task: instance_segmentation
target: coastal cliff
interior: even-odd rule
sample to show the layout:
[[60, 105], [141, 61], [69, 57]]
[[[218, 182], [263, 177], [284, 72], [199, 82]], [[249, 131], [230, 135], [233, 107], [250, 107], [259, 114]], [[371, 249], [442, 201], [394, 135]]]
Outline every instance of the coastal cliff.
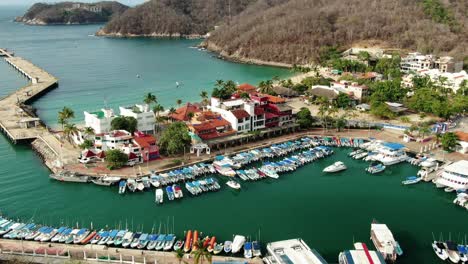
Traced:
[[129, 8], [128, 7], [115, 1], [104, 1], [90, 4], [74, 2], [63, 2], [55, 4], [35, 3], [23, 16], [15, 18], [15, 21], [30, 25], [38, 25], [83, 24], [87, 24], [104, 23], [108, 21], [113, 17], [119, 15]]

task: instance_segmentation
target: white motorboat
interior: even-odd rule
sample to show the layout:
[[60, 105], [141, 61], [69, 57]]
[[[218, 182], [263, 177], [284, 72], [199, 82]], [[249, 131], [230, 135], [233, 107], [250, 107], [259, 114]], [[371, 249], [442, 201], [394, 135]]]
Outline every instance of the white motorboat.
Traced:
[[448, 254], [447, 250], [445, 246], [442, 242], [436, 241], [435, 241], [432, 243], [432, 247], [434, 251], [439, 258], [444, 261], [448, 259]]
[[161, 188], [157, 188], [159, 189], [156, 189], [155, 194], [155, 202], [159, 204], [162, 204], [164, 199], [164, 193], [162, 189]]
[[327, 167], [323, 170], [323, 172], [327, 172], [329, 173], [334, 172], [338, 172], [347, 169], [346, 165], [342, 162], [340, 161], [338, 161], [333, 164]]
[[451, 192], [455, 191], [455, 189], [451, 187], [448, 187], [444, 188], [444, 191], [447, 192]]
[[125, 193], [127, 184], [125, 184], [127, 183], [123, 180], [119, 182], [119, 194], [123, 194]]
[[238, 253], [242, 248], [246, 240], [246, 238], [244, 236], [240, 235], [236, 235], [233, 240], [231, 248], [232, 248], [231, 251], [233, 254]]
[[405, 179], [407, 180], [402, 181], [402, 184], [405, 185], [415, 184], [421, 181], [421, 177], [414, 176], [410, 176]]
[[143, 179], [136, 179], [136, 189], [140, 191], [143, 191], [145, 188], [145, 186], [142, 180]]
[[398, 243], [394, 238], [392, 233], [386, 224], [381, 224], [374, 221], [371, 225], [371, 239], [374, 244], [376, 249], [381, 253], [385, 260], [392, 262], [396, 262], [397, 256], [404, 254], [400, 247]]
[[241, 187], [240, 183], [237, 182], [233, 180], [231, 180], [226, 183], [229, 187], [230, 187], [234, 189], [240, 189]]

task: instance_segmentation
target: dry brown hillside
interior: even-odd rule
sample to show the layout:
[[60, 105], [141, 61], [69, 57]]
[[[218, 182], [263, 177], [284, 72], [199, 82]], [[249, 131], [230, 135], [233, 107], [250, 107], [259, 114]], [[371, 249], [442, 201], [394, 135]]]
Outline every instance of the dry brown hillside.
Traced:
[[260, 0], [232, 19], [230, 24], [225, 24], [212, 33], [211, 37], [206, 41], [209, 47], [229, 57], [238, 58], [245, 58], [294, 64], [306, 63], [316, 59], [321, 47], [336, 45], [343, 49], [349, 47], [354, 43], [370, 40], [376, 40], [397, 48], [412, 49], [423, 52], [448, 53], [460, 58], [468, 56], [467, 48], [468, 44], [468, 1], [450, 0], [443, 1], [439, 0], [282, 0]]

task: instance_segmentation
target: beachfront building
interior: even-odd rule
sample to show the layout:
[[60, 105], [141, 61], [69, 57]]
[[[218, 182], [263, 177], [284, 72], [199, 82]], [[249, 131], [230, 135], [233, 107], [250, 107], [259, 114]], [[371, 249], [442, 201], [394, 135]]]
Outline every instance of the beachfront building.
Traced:
[[330, 87], [340, 92], [347, 94], [351, 99], [354, 99], [360, 102], [364, 98], [368, 96], [368, 87], [364, 85], [359, 85], [359, 84], [355, 82], [351, 82], [342, 80], [343, 81], [336, 82], [332, 82]]
[[461, 88], [463, 82], [468, 82], [468, 74], [466, 71], [452, 72], [443, 72], [438, 69], [427, 69], [423, 70], [419, 70], [411, 74], [405, 75], [402, 79], [402, 84], [404, 87], [411, 88], [413, 87], [413, 78], [416, 76], [420, 76], [424, 77], [425, 76], [429, 77], [431, 81], [437, 85], [445, 88], [450, 89], [455, 93]]
[[210, 110], [219, 114], [230, 123], [233, 128], [239, 133], [247, 132], [265, 128], [265, 117], [263, 109], [257, 104], [251, 100], [242, 98], [231, 99], [227, 100], [222, 100], [218, 98], [212, 97], [211, 99]]
[[111, 129], [111, 122], [116, 116], [113, 111], [112, 109], [101, 109], [100, 111], [90, 112], [84, 111], [85, 121], [86, 126], [89, 127], [93, 128], [94, 132], [97, 134], [106, 133], [110, 131]]
[[210, 111], [202, 111], [194, 114], [193, 118], [189, 121], [188, 126], [189, 130], [203, 140], [209, 140], [216, 139], [236, 134], [236, 131], [232, 127], [229, 121], [226, 120], [218, 113]]
[[434, 64], [435, 57], [432, 55], [424, 55], [418, 52], [412, 52], [414, 53], [410, 53], [405, 57], [401, 58], [400, 67], [401, 71], [405, 73], [416, 71], [424, 69], [429, 69], [433, 68]]
[[292, 107], [286, 104], [286, 99], [275, 96], [264, 94], [257, 94], [255, 95], [251, 95], [251, 99], [255, 102], [267, 102], [265, 103], [258, 103], [264, 111], [265, 117], [265, 127], [268, 128], [276, 127], [280, 127], [293, 124], [294, 120], [292, 111]]
[[154, 160], [160, 157], [159, 151], [159, 147], [158, 147], [156, 138], [154, 136], [142, 133], [143, 132], [136, 132], [133, 139], [133, 143], [139, 147], [140, 147], [140, 152], [144, 162]]
[[442, 171], [438, 176], [440, 176], [435, 183], [442, 186], [451, 188], [457, 190], [468, 189], [468, 160], [460, 160], [449, 165], [445, 167]]
[[315, 249], [311, 249], [302, 239], [291, 239], [282, 241], [272, 242], [267, 244], [267, 254], [265, 258], [264, 257], [264, 262], [268, 264], [325, 264], [327, 263], [324, 259]]
[[116, 149], [120, 149], [124, 146], [132, 143], [133, 137], [128, 131], [122, 130], [115, 130], [107, 133], [98, 133], [95, 135], [95, 139], [94, 144], [96, 149], [99, 149], [104, 151]]
[[322, 85], [315, 85], [313, 86], [312, 86], [309, 92], [310, 95], [314, 97], [322, 97], [327, 98], [330, 102], [335, 101], [339, 94], [339, 91], [328, 86]]
[[137, 120], [137, 130], [144, 133], [150, 134], [154, 134], [155, 124], [155, 117], [154, 112], [150, 110], [149, 105], [142, 105], [136, 104], [136, 105], [125, 107], [119, 107], [120, 115], [123, 116], [132, 117]]

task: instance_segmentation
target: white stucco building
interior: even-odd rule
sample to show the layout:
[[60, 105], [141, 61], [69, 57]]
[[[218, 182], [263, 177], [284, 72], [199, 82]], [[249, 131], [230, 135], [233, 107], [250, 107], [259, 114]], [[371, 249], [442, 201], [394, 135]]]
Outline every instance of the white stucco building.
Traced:
[[433, 82], [437, 85], [439, 85], [447, 89], [451, 89], [455, 93], [460, 89], [461, 85], [464, 81], [468, 82], [468, 74], [465, 70], [453, 73], [449, 72], [443, 72], [438, 69], [427, 69], [425, 70], [419, 70], [412, 74], [405, 75], [402, 79], [402, 85], [406, 87], [413, 87], [413, 83], [412, 79], [416, 76], [428, 76], [431, 80]]
[[137, 130], [144, 133], [150, 134], [154, 134], [155, 122], [155, 114], [150, 110], [148, 105], [139, 105], [137, 104], [132, 106], [126, 107], [119, 107], [120, 114], [121, 116], [125, 116], [134, 117], [137, 121], [138, 122], [137, 126]]
[[238, 133], [242, 133], [261, 129], [265, 128], [265, 118], [264, 111], [258, 107], [256, 107], [256, 103], [251, 100], [241, 98], [222, 101], [219, 98], [211, 98], [211, 103], [210, 110], [214, 112], [218, 113], [225, 119], [230, 122], [233, 129], [237, 130]]
[[109, 132], [111, 129], [111, 121], [116, 117], [112, 109], [101, 109], [101, 110], [93, 112], [89, 112], [85, 111], [84, 113], [86, 126], [89, 127], [93, 128], [95, 133], [97, 134]]

